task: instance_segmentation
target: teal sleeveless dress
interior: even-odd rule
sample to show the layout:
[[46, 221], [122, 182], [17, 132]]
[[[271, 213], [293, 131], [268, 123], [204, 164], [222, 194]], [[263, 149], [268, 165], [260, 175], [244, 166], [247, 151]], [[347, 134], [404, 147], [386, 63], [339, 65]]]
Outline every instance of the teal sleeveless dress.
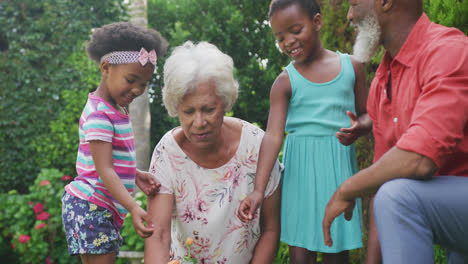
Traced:
[[302, 76], [295, 68], [292, 61], [286, 68], [291, 83], [292, 93], [289, 103], [285, 130], [288, 134], [283, 149], [283, 161], [285, 168], [282, 181], [281, 216], [281, 240], [291, 246], [305, 248], [311, 251], [333, 253], [362, 247], [362, 226], [361, 203], [357, 200], [352, 220], [348, 222], [344, 218], [343, 214], [336, 218], [331, 227], [333, 246], [329, 247], [324, 244], [322, 226], [325, 209], [327, 203], [338, 186], [358, 170], [354, 145], [346, 146], [342, 145], [334, 135], [341, 128], [350, 126], [351, 122], [345, 111], [355, 112], [355, 104], [354, 89], [355, 79], [354, 70], [349, 55], [338, 53], [341, 61], [341, 70], [339, 74], [334, 80], [324, 83], [313, 83]]

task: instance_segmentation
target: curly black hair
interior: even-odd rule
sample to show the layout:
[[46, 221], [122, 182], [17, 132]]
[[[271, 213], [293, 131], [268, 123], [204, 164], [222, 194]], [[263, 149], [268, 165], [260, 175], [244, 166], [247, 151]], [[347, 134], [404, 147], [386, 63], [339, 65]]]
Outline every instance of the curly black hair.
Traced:
[[95, 29], [86, 47], [89, 58], [99, 63], [102, 56], [111, 52], [120, 51], [140, 51], [142, 47], [149, 51], [153, 49], [156, 51], [157, 56], [162, 56], [166, 53], [168, 45], [167, 41], [158, 32], [153, 29], [139, 27], [127, 22], [117, 22], [102, 26], [102, 27]]
[[315, 0], [272, 0], [270, 4], [268, 16], [270, 20], [276, 11], [281, 10], [290, 6], [294, 4], [299, 4], [300, 7], [308, 14], [309, 18], [313, 19], [316, 14], [321, 12], [319, 3]]

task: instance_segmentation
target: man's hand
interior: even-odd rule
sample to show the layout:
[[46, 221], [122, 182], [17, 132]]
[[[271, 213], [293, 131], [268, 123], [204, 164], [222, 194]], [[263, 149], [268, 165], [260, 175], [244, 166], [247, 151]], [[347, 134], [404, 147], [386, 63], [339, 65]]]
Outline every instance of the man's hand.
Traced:
[[330, 229], [332, 223], [334, 219], [344, 212], [344, 216], [347, 221], [351, 220], [353, 212], [355, 205], [355, 201], [354, 199], [350, 201], [342, 198], [340, 194], [340, 188], [338, 188], [333, 195], [326, 206], [324, 218], [322, 224], [324, 239], [325, 244], [330, 247], [332, 246], [333, 242], [331, 238]]
[[160, 186], [160, 184], [149, 172], [141, 171], [137, 169], [136, 172], [136, 184], [147, 196], [151, 196], [157, 194], [159, 190]]
[[340, 143], [347, 146], [352, 144], [362, 133], [362, 126], [359, 121], [358, 117], [353, 113], [349, 111], [346, 111], [347, 115], [350, 117], [351, 121], [351, 126], [348, 128], [341, 128], [340, 131], [335, 134], [335, 136], [339, 139]]
[[259, 191], [254, 191], [248, 195], [245, 199], [241, 201], [238, 212], [239, 217], [242, 222], [247, 223], [251, 220], [256, 216], [255, 214], [257, 210], [261, 204], [263, 200], [263, 194]]

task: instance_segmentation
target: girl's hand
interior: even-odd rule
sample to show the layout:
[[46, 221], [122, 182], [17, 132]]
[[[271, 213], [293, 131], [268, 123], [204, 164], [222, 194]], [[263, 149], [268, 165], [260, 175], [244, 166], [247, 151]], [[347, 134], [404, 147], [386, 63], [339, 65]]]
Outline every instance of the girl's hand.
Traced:
[[151, 196], [157, 194], [159, 190], [160, 186], [160, 184], [149, 172], [141, 171], [137, 169], [136, 172], [136, 178], [135, 180], [137, 185], [147, 196]]
[[335, 134], [338, 139], [340, 143], [347, 146], [352, 144], [362, 133], [362, 128], [358, 118], [355, 114], [347, 110], [346, 114], [350, 117], [351, 121], [351, 127], [347, 128], [341, 128], [340, 131]]
[[245, 199], [241, 201], [239, 208], [238, 213], [239, 218], [242, 222], [247, 223], [251, 220], [256, 216], [256, 212], [259, 207], [263, 201], [263, 195], [264, 194], [259, 191], [254, 191], [248, 195]]
[[132, 217], [133, 225], [137, 233], [140, 237], [145, 238], [149, 237], [153, 234], [154, 228], [154, 227], [148, 215], [145, 210], [138, 206], [135, 206], [133, 210], [130, 212]]
[[334, 219], [344, 212], [344, 216], [347, 221], [351, 220], [353, 212], [355, 205], [355, 201], [354, 199], [350, 201], [343, 198], [340, 194], [340, 188], [338, 188], [332, 196], [326, 206], [325, 213], [322, 224], [323, 233], [324, 237], [324, 241], [325, 245], [331, 247], [333, 243], [330, 232], [330, 228]]

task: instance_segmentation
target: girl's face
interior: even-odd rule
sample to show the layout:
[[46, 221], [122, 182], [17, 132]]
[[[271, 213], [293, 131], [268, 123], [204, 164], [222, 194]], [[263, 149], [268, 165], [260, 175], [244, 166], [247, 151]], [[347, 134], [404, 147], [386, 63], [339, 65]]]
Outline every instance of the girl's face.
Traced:
[[127, 64], [112, 65], [107, 62], [103, 62], [101, 65], [101, 70], [103, 77], [101, 84], [102, 91], [100, 91], [100, 96], [114, 106], [118, 105], [122, 107], [126, 107], [137, 97], [143, 94], [148, 83], [151, 79], [154, 72], [154, 66], [148, 62], [144, 67], [139, 62]]
[[308, 60], [318, 49], [320, 44], [319, 33], [322, 22], [320, 14], [316, 14], [312, 20], [305, 11], [301, 8], [299, 4], [292, 4], [292, 5], [276, 11], [270, 19], [271, 28], [277, 40], [280, 49], [292, 59], [298, 62], [303, 62]]
[[224, 105], [216, 92], [216, 85], [214, 81], [206, 81], [198, 84], [194, 90], [184, 96], [180, 101], [177, 108], [180, 123], [186, 138], [194, 147], [202, 149], [212, 146], [219, 141], [221, 134], [221, 130], [224, 119]]

